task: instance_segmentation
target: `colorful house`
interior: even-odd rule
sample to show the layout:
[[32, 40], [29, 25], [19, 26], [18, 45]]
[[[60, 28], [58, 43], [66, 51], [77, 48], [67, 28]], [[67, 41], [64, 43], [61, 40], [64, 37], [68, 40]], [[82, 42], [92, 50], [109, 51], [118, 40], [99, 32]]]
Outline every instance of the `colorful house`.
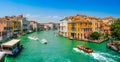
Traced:
[[76, 16], [70, 17], [72, 21], [73, 22], [69, 22], [68, 25], [68, 37], [71, 38], [71, 37], [75, 39], [81, 40], [85, 40], [89, 38], [90, 34], [92, 31], [92, 22], [88, 19], [87, 19], [85, 15], [78, 15]]
[[8, 20], [10, 19], [4, 18], [0, 18], [0, 41], [3, 40], [7, 39], [11, 37], [12, 37], [12, 32], [11, 28], [12, 26], [10, 21]]
[[69, 17], [71, 20], [72, 21], [68, 23], [68, 38], [73, 38], [79, 40], [88, 40], [90, 38], [90, 34], [93, 32], [98, 31], [96, 32], [101, 32], [101, 19], [100, 18], [90, 17], [92, 16], [81, 15], [78, 15]]

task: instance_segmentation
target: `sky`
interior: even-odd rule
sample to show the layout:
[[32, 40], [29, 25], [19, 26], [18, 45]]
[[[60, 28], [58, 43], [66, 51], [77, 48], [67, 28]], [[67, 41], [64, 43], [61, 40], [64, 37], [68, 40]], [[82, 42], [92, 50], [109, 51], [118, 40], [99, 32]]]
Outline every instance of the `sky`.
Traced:
[[1, 0], [0, 3], [0, 17], [8, 16], [12, 16], [14, 15], [16, 16], [22, 14], [26, 17], [27, 17], [28, 20], [33, 20], [37, 21], [41, 23], [48, 22], [59, 22], [59, 20], [60, 20], [67, 16], [75, 16], [77, 14], [82, 14], [90, 16], [98, 17], [103, 18], [103, 17], [112, 16], [116, 18], [120, 18], [120, 0]]

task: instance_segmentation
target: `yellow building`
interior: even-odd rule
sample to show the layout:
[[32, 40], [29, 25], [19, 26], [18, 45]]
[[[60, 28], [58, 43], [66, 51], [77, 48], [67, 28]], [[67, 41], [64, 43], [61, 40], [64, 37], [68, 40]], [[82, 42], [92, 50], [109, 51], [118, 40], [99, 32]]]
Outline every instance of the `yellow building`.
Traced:
[[21, 24], [18, 20], [12, 19], [10, 19], [10, 20], [12, 24], [12, 31], [13, 35], [17, 35], [20, 34]]
[[78, 16], [73, 16], [69, 17], [72, 21], [68, 23], [68, 36], [69, 38], [73, 38], [79, 40], [85, 40], [89, 39], [91, 33], [95, 31], [99, 31], [100, 29], [100, 19], [99, 19], [92, 17], [88, 17], [84, 15], [76, 15]]

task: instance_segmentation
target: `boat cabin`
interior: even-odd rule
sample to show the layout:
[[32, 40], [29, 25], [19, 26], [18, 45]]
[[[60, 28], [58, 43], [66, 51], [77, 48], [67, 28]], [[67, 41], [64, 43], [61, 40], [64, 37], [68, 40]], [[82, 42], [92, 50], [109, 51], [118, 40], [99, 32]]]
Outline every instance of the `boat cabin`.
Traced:
[[5, 54], [10, 55], [16, 55], [22, 48], [22, 46], [20, 44], [20, 40], [18, 39], [14, 39], [5, 43], [1, 44], [2, 52], [5, 52]]

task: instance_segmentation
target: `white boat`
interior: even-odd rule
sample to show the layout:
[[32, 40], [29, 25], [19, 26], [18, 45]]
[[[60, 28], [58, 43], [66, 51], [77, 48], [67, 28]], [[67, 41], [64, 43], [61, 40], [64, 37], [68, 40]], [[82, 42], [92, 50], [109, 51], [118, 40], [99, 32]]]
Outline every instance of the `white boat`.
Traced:
[[70, 37], [70, 40], [73, 40], [73, 37]]
[[27, 37], [30, 39], [34, 40], [38, 40], [40, 38], [34, 37]]
[[41, 42], [42, 43], [47, 44], [48, 41], [46, 39], [42, 39]]
[[36, 37], [34, 37], [33, 40], [38, 40], [38, 38]]

